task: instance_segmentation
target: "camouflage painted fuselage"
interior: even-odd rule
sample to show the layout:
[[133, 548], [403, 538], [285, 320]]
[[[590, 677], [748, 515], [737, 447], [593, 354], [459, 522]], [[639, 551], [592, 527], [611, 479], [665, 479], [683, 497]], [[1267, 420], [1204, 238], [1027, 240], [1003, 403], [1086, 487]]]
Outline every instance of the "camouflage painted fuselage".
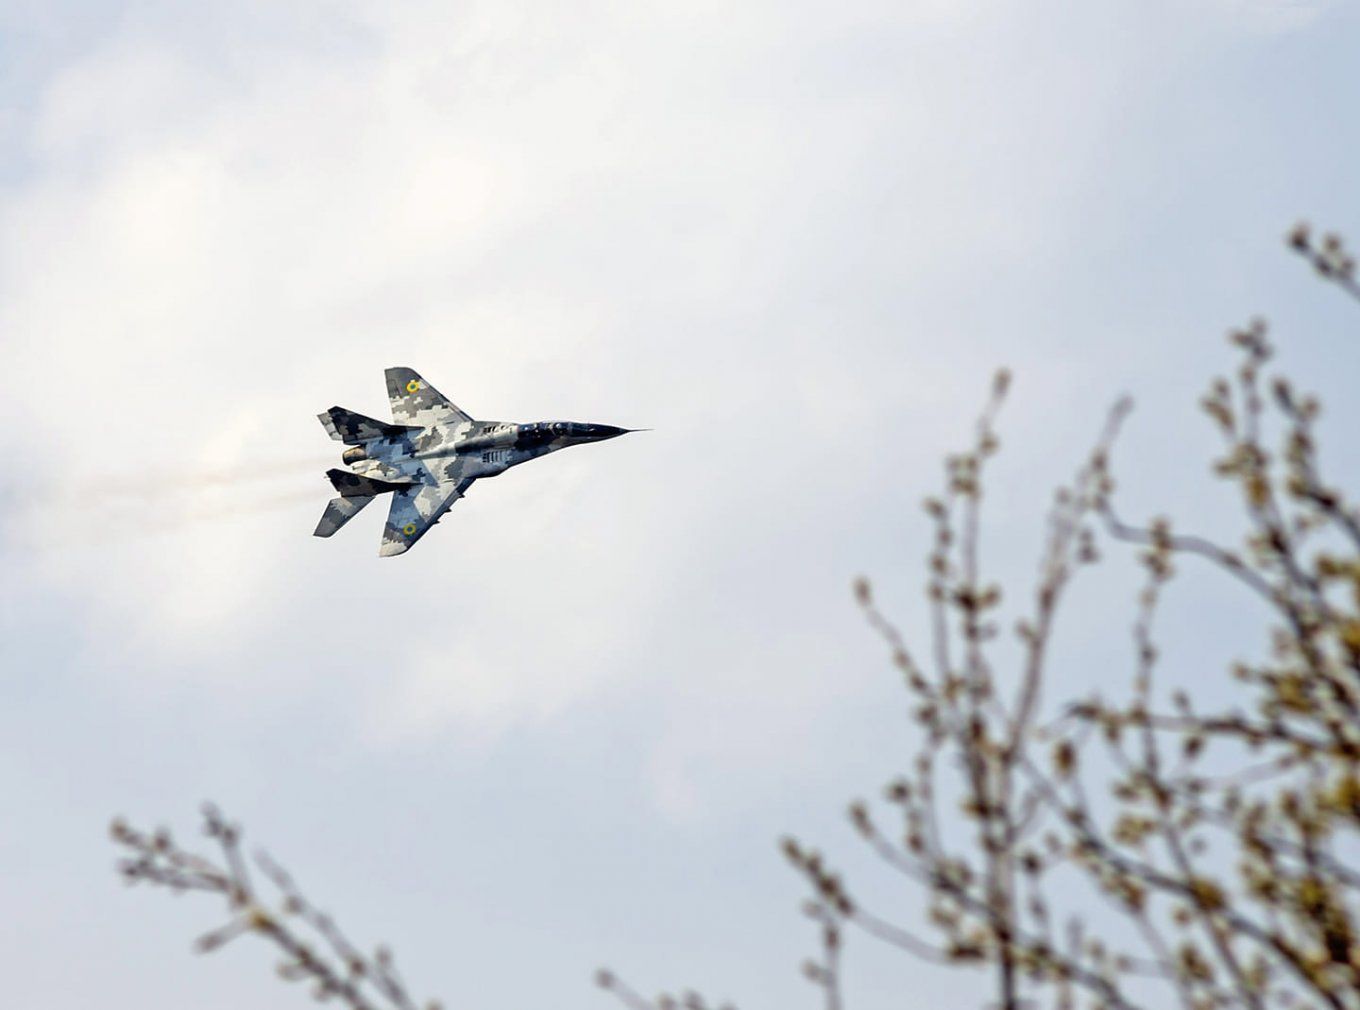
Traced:
[[410, 368], [390, 368], [385, 373], [394, 421], [391, 425], [335, 406], [318, 417], [333, 438], [349, 446], [341, 456], [348, 469], [331, 469], [327, 474], [340, 496], [330, 502], [314, 534], [329, 537], [379, 494], [393, 494], [380, 552], [384, 557], [405, 552], [462, 496], [475, 480], [498, 475], [511, 467], [569, 446], [611, 439], [629, 430], [612, 426], [559, 421], [524, 424], [475, 420], [446, 399]]

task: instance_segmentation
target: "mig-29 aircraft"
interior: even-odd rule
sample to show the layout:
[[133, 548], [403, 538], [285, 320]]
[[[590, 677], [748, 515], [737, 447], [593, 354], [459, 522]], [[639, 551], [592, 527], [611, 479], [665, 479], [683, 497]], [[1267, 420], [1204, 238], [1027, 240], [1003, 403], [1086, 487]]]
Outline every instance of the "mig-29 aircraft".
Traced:
[[335, 406], [317, 416], [332, 438], [349, 446], [341, 456], [348, 469], [333, 468], [326, 473], [339, 495], [330, 501], [315, 531], [315, 536], [330, 537], [380, 494], [393, 493], [379, 554], [384, 557], [404, 553], [462, 496], [476, 479], [498, 475], [511, 467], [562, 448], [616, 437], [631, 430], [605, 425], [557, 421], [523, 424], [477, 421], [449, 401], [411, 369], [398, 367], [384, 372], [394, 421], [391, 425]]

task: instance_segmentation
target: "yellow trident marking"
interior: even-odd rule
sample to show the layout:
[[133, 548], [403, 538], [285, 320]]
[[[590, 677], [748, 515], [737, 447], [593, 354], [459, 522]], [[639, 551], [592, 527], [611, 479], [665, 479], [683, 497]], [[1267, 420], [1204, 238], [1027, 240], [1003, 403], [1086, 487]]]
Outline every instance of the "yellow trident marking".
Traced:
[[405, 535], [410, 536], [414, 535], [417, 529], [416, 523], [409, 523], [402, 528], [402, 531]]
[[420, 389], [420, 382], [415, 379], [411, 379], [406, 385], [405, 389], [409, 394], [413, 394]]

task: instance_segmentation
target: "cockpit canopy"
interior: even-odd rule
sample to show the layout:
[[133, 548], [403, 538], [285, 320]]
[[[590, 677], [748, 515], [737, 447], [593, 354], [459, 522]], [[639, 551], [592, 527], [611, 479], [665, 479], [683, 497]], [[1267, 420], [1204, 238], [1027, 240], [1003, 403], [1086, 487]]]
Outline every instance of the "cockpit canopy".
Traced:
[[592, 425], [561, 421], [544, 421], [519, 425], [519, 435], [524, 436], [545, 436], [553, 438], [575, 435], [585, 435]]
[[545, 421], [518, 425], [516, 443], [518, 447], [528, 448], [545, 445], [560, 439], [570, 439], [582, 441], [598, 441], [624, 433], [625, 429], [607, 425], [560, 421]]

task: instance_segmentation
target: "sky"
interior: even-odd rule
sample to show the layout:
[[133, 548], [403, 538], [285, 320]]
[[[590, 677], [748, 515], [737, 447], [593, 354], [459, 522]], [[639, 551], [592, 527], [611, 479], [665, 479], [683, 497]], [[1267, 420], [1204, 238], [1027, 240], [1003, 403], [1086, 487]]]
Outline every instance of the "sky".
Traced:
[[[1232, 365], [1222, 334], [1257, 313], [1271, 319], [1283, 366], [1327, 403], [1322, 446], [1343, 474], [1360, 457], [1336, 439], [1356, 429], [1357, 312], [1285, 251], [1281, 236], [1300, 217], [1356, 236], [1360, 12], [1351, 3], [1253, 0], [834, 3], [52, 3], [0, 0], [0, 423], [9, 457], [0, 480], [0, 966], [14, 1008], [303, 1006], [250, 940], [200, 958], [189, 942], [222, 918], [210, 903], [121, 888], [105, 826], [115, 813], [193, 839], [199, 803], [216, 800], [363, 944], [390, 942], [415, 992], [468, 1008], [607, 1007], [590, 976], [605, 963], [646, 993], [692, 986], [750, 1009], [816, 1005], [796, 967], [815, 942], [797, 910], [804, 887], [775, 851], [785, 832], [823, 846], [901, 922], [918, 921], [921, 895], [874, 873], [843, 817], [850, 798], [873, 794], [913, 753], [907, 699], [852, 602], [851, 580], [868, 574], [911, 637], [920, 638], [927, 525], [918, 503], [939, 484], [941, 458], [964, 444], [994, 367], [1015, 371], [988, 503], [987, 558], [1018, 608], [1036, 568], [1049, 491], [1073, 472], [1111, 402], [1126, 392], [1138, 403], [1115, 460], [1127, 515], [1176, 514], [1188, 528], [1230, 529], [1227, 495], [1205, 473], [1215, 442], [1194, 404], [1211, 375]], [[381, 509], [368, 510], [330, 541], [311, 538], [337, 454], [314, 416], [333, 403], [381, 417], [384, 367], [411, 366], [478, 419], [565, 419], [654, 430], [560, 454], [477, 486], [409, 556], [377, 558]], [[1115, 551], [1059, 624], [1054, 692], [1128, 679], [1133, 567]], [[1225, 661], [1261, 644], [1241, 634], [1243, 601], [1191, 571], [1164, 626], [1168, 665], [1210, 685]], [[854, 937], [846, 958], [852, 1006], [974, 1005], [980, 978], [925, 969]]]

